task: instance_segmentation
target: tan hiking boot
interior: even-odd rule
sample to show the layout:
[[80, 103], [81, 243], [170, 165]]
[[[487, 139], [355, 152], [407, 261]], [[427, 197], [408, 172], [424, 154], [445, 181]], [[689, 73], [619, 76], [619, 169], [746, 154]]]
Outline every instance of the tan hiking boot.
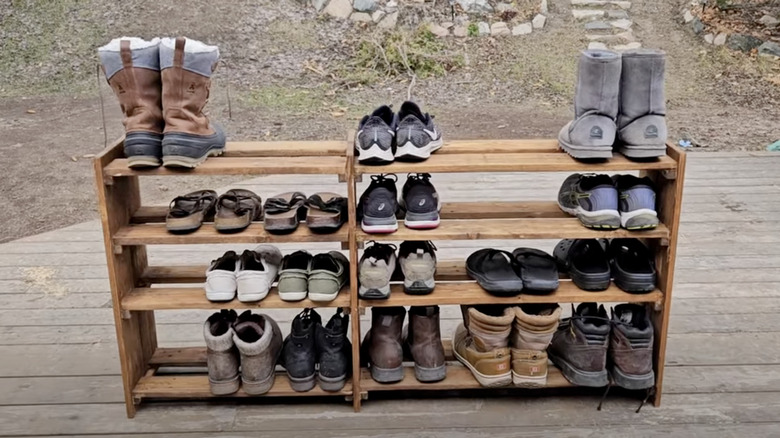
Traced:
[[474, 340], [475, 340], [463, 324], [461, 324], [456, 328], [453, 338], [453, 352], [456, 358], [465, 366], [469, 369], [474, 377], [482, 387], [496, 387], [510, 385], [512, 382], [510, 363], [511, 354], [509, 348], [503, 347], [495, 348], [490, 351], [486, 352], [479, 351], [476, 347]]
[[119, 102], [124, 116], [123, 122], [125, 129], [124, 151], [127, 158], [129, 167], [155, 167], [161, 165], [163, 129], [164, 125], [162, 111], [162, 93], [159, 54], [160, 39], [156, 38], [150, 41], [133, 37], [116, 39], [98, 49], [101, 66], [109, 83]]
[[513, 308], [515, 316], [512, 326], [512, 332], [510, 336], [510, 343], [512, 355], [512, 376], [514, 385], [533, 387], [546, 385], [547, 377], [547, 355], [545, 351], [549, 345], [554, 334], [557, 329], [562, 309], [556, 304], [527, 304]]
[[513, 308], [499, 305], [483, 305], [481, 306], [461, 306], [464, 319], [464, 325], [468, 329], [469, 333], [474, 339], [474, 347], [481, 352], [489, 352], [497, 348], [504, 348], [508, 346], [509, 342], [509, 337], [512, 327], [512, 323], [515, 318]]

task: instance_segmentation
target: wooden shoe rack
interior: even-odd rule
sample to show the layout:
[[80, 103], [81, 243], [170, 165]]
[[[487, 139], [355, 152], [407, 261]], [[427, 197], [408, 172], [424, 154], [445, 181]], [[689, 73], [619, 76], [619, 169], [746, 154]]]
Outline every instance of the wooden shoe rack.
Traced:
[[[653, 309], [655, 336], [654, 362], [656, 375], [655, 406], [660, 404], [685, 166], [685, 153], [669, 145], [666, 156], [654, 161], [634, 162], [618, 154], [603, 163], [580, 163], [559, 150], [555, 140], [490, 140], [449, 142], [428, 160], [417, 163], [394, 163], [384, 166], [364, 166], [356, 163], [351, 141], [305, 142], [229, 142], [225, 155], [210, 159], [189, 172], [166, 169], [135, 170], [127, 167], [121, 139], [107, 148], [94, 159], [97, 190], [103, 229], [127, 412], [133, 418], [138, 404], [145, 399], [212, 399], [205, 372], [205, 347], [158, 348], [154, 311], [182, 309], [255, 309], [321, 307], [344, 307], [350, 309], [353, 352], [353, 377], [339, 393], [327, 393], [318, 388], [302, 393], [292, 391], [284, 372], [278, 372], [273, 388], [265, 396], [340, 396], [352, 401], [355, 411], [372, 392], [399, 390], [452, 390], [481, 388], [466, 368], [452, 361], [450, 342], [445, 340], [448, 362], [447, 379], [433, 384], [418, 383], [410, 366], [403, 381], [393, 384], [378, 384], [359, 363], [360, 316], [368, 307], [471, 304], [572, 303], [591, 301], [649, 303]], [[458, 203], [443, 203], [441, 226], [431, 230], [410, 230], [401, 225], [396, 233], [378, 238], [384, 241], [427, 240], [606, 238], [631, 237], [644, 239], [655, 254], [659, 288], [647, 294], [627, 294], [613, 285], [604, 292], [585, 292], [564, 278], [556, 292], [547, 296], [530, 295], [502, 298], [489, 295], [465, 274], [465, 260], [438, 262], [435, 291], [428, 295], [405, 295], [400, 283], [393, 285], [389, 300], [359, 300], [357, 292], [357, 265], [361, 243], [379, 237], [362, 233], [352, 213], [347, 224], [334, 234], [312, 234], [304, 225], [290, 235], [268, 235], [259, 222], [238, 234], [220, 234], [208, 225], [189, 235], [168, 234], [164, 225], [167, 208], [141, 205], [138, 176], [313, 174], [332, 174], [347, 184], [350, 212], [354, 212], [358, 196], [357, 185], [364, 174], [420, 172], [474, 173], [479, 172], [580, 172], [613, 173], [621, 171], [639, 171], [656, 181], [660, 226], [649, 231], [598, 231], [583, 227], [577, 219], [560, 212], [555, 201]], [[149, 266], [145, 245], [280, 243], [284, 242], [339, 242], [350, 254], [350, 285], [333, 301], [324, 305], [305, 300], [293, 303], [281, 301], [274, 290], [259, 303], [212, 303], [207, 300], [201, 284], [205, 279], [205, 266]], [[554, 366], [550, 366], [547, 387], [571, 386]], [[230, 397], [248, 397], [241, 390]], [[188, 285], [184, 287], [165, 287], [170, 284]]]

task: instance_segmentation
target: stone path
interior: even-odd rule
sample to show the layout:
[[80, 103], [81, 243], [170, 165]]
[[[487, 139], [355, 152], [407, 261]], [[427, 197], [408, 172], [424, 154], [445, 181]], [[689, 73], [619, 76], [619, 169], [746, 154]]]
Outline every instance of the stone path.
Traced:
[[620, 0], [571, 0], [571, 13], [576, 21], [583, 23], [589, 42], [588, 49], [610, 49], [619, 51], [640, 48], [641, 44], [634, 35], [632, 29], [633, 23], [629, 13], [631, 2]]

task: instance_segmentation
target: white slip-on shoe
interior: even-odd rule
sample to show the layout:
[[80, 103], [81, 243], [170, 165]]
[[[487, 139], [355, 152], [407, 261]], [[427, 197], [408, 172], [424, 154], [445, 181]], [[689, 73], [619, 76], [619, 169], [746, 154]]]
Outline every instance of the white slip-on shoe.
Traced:
[[228, 251], [221, 257], [211, 262], [206, 272], [206, 280], [205, 287], [206, 296], [209, 301], [229, 301], [235, 298], [237, 289], [236, 276], [238, 268], [238, 255], [233, 251]]
[[282, 255], [279, 249], [272, 245], [260, 245], [252, 251], [246, 249], [239, 259], [237, 272], [236, 276], [238, 300], [242, 302], [250, 302], [259, 301], [265, 298], [268, 294], [277, 275], [282, 258]]

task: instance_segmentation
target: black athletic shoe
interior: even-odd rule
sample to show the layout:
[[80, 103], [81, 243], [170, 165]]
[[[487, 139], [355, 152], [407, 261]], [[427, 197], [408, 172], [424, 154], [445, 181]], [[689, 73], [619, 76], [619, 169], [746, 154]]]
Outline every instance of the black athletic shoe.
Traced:
[[370, 115], [367, 115], [360, 121], [357, 133], [355, 137], [355, 148], [357, 152], [359, 162], [365, 164], [383, 164], [393, 162], [395, 151], [396, 120], [395, 115], [390, 107], [385, 105], [378, 108]]
[[398, 225], [396, 215], [398, 208], [396, 183], [398, 178], [394, 174], [371, 175], [372, 182], [366, 190], [361, 196], [357, 209], [357, 217], [361, 222], [361, 229], [367, 233], [392, 233], [398, 230]]
[[402, 197], [400, 201], [400, 208], [405, 211], [405, 226], [412, 229], [430, 229], [438, 227], [440, 223], [440, 216], [439, 212], [440, 208], [439, 198], [435, 188], [430, 181], [431, 174], [426, 173], [419, 173], [415, 174], [409, 174], [402, 190]]
[[443, 144], [443, 138], [433, 121], [433, 117], [426, 113], [424, 115], [416, 103], [408, 101], [403, 103], [398, 114], [398, 124], [396, 130], [396, 145], [395, 158], [399, 160], [414, 161], [420, 161], [429, 158], [430, 154], [441, 148]]

